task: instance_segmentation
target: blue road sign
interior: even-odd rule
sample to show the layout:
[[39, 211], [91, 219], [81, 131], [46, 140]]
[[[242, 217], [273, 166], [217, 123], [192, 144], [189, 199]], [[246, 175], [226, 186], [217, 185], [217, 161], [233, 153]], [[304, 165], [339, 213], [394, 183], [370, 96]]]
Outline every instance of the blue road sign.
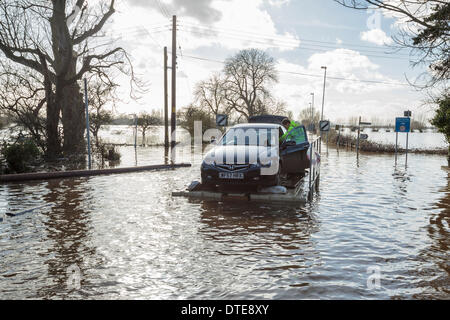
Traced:
[[398, 132], [410, 132], [410, 118], [406, 117], [398, 117], [396, 118], [396, 122], [395, 131]]

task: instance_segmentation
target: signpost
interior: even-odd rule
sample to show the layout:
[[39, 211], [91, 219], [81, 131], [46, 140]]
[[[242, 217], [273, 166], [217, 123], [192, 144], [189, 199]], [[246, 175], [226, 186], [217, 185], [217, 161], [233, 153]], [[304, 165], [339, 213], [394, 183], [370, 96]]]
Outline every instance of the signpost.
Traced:
[[407, 165], [408, 147], [409, 131], [410, 133], [411, 127], [411, 120], [410, 118], [412, 114], [411, 111], [405, 111], [404, 113], [405, 117], [398, 117], [396, 118], [395, 127], [396, 137], [395, 158], [395, 164], [397, 164], [398, 142], [398, 133], [406, 132], [407, 133], [406, 140], [406, 155], [405, 166]]
[[357, 151], [357, 157], [359, 157], [359, 149], [360, 139], [366, 140], [364, 138], [361, 137], [367, 136], [366, 137], [367, 140], [368, 136], [369, 135], [360, 134], [361, 125], [371, 125], [371, 123], [369, 122], [362, 122], [361, 120], [361, 116], [359, 117], [358, 128], [357, 145], [356, 147]]

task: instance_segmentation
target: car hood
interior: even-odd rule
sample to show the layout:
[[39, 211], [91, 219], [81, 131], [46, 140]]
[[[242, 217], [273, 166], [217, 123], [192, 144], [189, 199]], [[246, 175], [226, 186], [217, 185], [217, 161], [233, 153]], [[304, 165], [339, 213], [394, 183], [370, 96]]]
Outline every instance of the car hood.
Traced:
[[205, 155], [204, 159], [208, 159], [210, 163], [213, 159], [216, 163], [233, 164], [253, 164], [262, 162], [265, 163], [270, 160], [279, 159], [278, 148], [277, 146], [272, 147], [258, 146], [230, 145], [226, 145], [224, 146], [220, 145], [215, 147]]

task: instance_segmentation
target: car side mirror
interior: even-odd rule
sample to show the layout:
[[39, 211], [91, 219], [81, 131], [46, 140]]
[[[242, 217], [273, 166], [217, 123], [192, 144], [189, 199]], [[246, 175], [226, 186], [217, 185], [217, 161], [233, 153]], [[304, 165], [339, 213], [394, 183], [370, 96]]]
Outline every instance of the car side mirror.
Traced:
[[211, 145], [212, 144], [215, 144], [216, 142], [216, 138], [212, 137], [210, 140]]

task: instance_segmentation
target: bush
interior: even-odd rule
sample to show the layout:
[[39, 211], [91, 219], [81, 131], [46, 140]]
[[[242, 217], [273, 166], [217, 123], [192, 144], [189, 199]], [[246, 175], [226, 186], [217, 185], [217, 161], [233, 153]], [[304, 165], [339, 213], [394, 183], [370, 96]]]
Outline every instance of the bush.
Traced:
[[187, 106], [189, 107], [183, 108], [185, 109], [178, 113], [179, 125], [190, 133], [192, 138], [194, 137], [194, 121], [202, 121], [202, 134], [208, 129], [216, 127], [215, 119], [215, 115], [211, 114], [210, 112], [199, 107], [192, 105]]
[[107, 149], [107, 151], [104, 156], [107, 160], [112, 161], [119, 161], [121, 158], [121, 154], [118, 152], [116, 150], [113, 146], [111, 149]]
[[92, 153], [99, 163], [102, 168], [103, 168], [105, 164], [105, 160], [106, 160], [110, 161], [110, 165], [112, 164], [114, 165], [120, 162], [121, 156], [121, 155], [116, 149], [114, 146], [111, 146], [99, 140], [99, 141], [98, 145], [94, 145], [92, 149]]
[[448, 166], [450, 166], [450, 96], [446, 95], [438, 101], [438, 108], [433, 119], [432, 118], [431, 124], [437, 127], [439, 132], [440, 132], [444, 135], [446, 139], [449, 144], [448, 149], [448, 154], [447, 158], [448, 162]]
[[20, 173], [30, 171], [30, 166], [37, 158], [41, 156], [41, 152], [35, 143], [30, 139], [24, 139], [16, 141], [15, 143], [11, 144], [4, 142], [3, 144], [1, 153], [6, 160], [10, 172]]

